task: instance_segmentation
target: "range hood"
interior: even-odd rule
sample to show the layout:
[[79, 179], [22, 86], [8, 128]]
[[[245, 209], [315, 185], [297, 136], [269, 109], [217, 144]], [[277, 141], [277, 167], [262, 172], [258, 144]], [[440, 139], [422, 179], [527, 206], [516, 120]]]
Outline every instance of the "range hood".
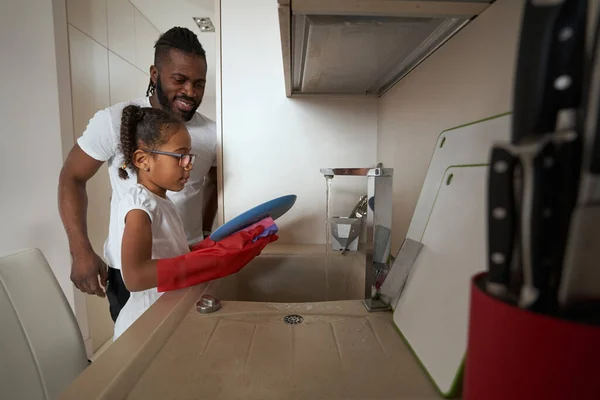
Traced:
[[490, 0], [437, 1], [395, 0], [278, 0], [286, 95], [289, 97], [302, 94], [352, 94], [380, 96], [491, 4]]

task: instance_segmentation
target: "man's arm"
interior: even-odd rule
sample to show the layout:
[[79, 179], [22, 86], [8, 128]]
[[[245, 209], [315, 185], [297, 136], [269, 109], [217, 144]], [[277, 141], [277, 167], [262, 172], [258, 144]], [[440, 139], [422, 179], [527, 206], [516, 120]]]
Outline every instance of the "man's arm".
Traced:
[[218, 207], [217, 182], [217, 167], [211, 167], [206, 177], [204, 184], [204, 193], [203, 200], [204, 198], [203, 211], [203, 231], [212, 231], [212, 227], [215, 219]]
[[76, 144], [71, 150], [63, 166], [60, 174], [58, 191], [59, 213], [67, 234], [73, 263], [71, 271], [71, 279], [77, 288], [86, 293], [104, 297], [105, 293], [98, 281], [99, 275], [102, 286], [106, 287], [107, 273], [106, 266], [100, 257], [94, 253], [87, 231], [87, 207], [88, 201], [86, 189], [86, 182], [95, 175], [103, 163], [89, 156]]

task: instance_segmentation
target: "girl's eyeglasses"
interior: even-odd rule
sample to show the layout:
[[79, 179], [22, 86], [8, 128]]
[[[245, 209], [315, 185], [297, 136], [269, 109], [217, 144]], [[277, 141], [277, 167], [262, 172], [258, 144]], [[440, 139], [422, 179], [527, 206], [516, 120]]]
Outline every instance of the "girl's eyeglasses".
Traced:
[[184, 154], [154, 150], [144, 149], [144, 151], [151, 153], [171, 156], [179, 159], [179, 166], [183, 168], [187, 168], [192, 166], [195, 161], [196, 155], [192, 154]]

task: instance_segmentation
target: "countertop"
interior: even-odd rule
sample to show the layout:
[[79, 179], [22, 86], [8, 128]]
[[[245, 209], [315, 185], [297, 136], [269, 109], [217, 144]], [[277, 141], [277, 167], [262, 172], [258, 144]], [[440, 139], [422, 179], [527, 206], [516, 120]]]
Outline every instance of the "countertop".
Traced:
[[[434, 388], [396, 332], [391, 322], [391, 313], [368, 313], [359, 300], [296, 304], [274, 303], [224, 302], [220, 310], [211, 314], [200, 314], [192, 307], [126, 397], [130, 400], [147, 399], [191, 399], [195, 398], [218, 399], [345, 399], [352, 398], [369, 399], [439, 399]], [[302, 322], [290, 324], [283, 321], [289, 315], [302, 317]]]
[[[177, 399], [370, 399], [433, 400], [442, 399], [394, 327], [391, 312], [368, 313], [360, 300], [351, 300], [308, 303], [280, 303], [223, 301], [221, 309], [211, 314], [199, 314], [194, 304], [214, 282], [165, 294], [66, 389], [60, 400]], [[282, 319], [289, 315], [300, 315], [303, 319], [299, 325], [286, 324]]]

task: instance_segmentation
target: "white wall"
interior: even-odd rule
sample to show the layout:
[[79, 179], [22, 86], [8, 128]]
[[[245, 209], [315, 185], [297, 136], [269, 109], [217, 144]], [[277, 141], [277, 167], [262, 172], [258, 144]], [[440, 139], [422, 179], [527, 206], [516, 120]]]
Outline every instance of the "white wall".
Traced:
[[[376, 166], [377, 100], [364, 98], [331, 98], [327, 99], [305, 98], [286, 98], [285, 93], [277, 4], [275, 0], [221, 0], [222, 46], [222, 131], [225, 220], [229, 220], [250, 207], [277, 196], [290, 193], [299, 195], [295, 207], [280, 220], [280, 243], [321, 244], [325, 242], [325, 179], [319, 172], [320, 167], [359, 167]], [[335, 214], [347, 215], [366, 188], [366, 178], [340, 178], [333, 179], [334, 194], [333, 207]]]
[[[149, 79], [149, 68], [153, 61], [153, 46], [160, 34], [158, 29], [127, 0], [67, 0], [67, 11], [72, 89], [74, 140], [82, 134], [90, 118], [99, 110], [122, 101], [145, 95]], [[111, 191], [105, 164], [99, 172], [88, 184], [88, 231], [94, 249], [102, 257], [103, 245], [108, 232], [109, 206]], [[107, 300], [94, 296], [86, 296], [88, 324], [92, 350], [96, 350], [113, 335], [113, 323], [110, 317]]]
[[70, 278], [70, 257], [65, 233], [58, 214], [57, 197], [58, 176], [62, 165], [61, 115], [66, 114], [59, 109], [59, 88], [64, 90], [64, 70], [58, 76], [56, 52], [60, 53], [66, 49], [66, 36], [55, 35], [53, 15], [53, 2], [49, 0], [20, 0], [0, 2], [0, 69], [4, 77], [0, 83], [0, 90], [3, 94], [0, 107], [2, 142], [0, 149], [0, 182], [2, 197], [0, 212], [0, 256], [12, 253], [24, 248], [35, 247], [40, 248], [48, 260], [70, 304], [74, 307], [74, 293]]
[[394, 168], [393, 253], [398, 250], [407, 231], [429, 164], [437, 138], [443, 130], [463, 124], [510, 111], [512, 106], [513, 80], [517, 49], [517, 40], [520, 28], [523, 0], [498, 0], [466, 27], [382, 97], [379, 102], [378, 131], [378, 157], [386, 166]]

